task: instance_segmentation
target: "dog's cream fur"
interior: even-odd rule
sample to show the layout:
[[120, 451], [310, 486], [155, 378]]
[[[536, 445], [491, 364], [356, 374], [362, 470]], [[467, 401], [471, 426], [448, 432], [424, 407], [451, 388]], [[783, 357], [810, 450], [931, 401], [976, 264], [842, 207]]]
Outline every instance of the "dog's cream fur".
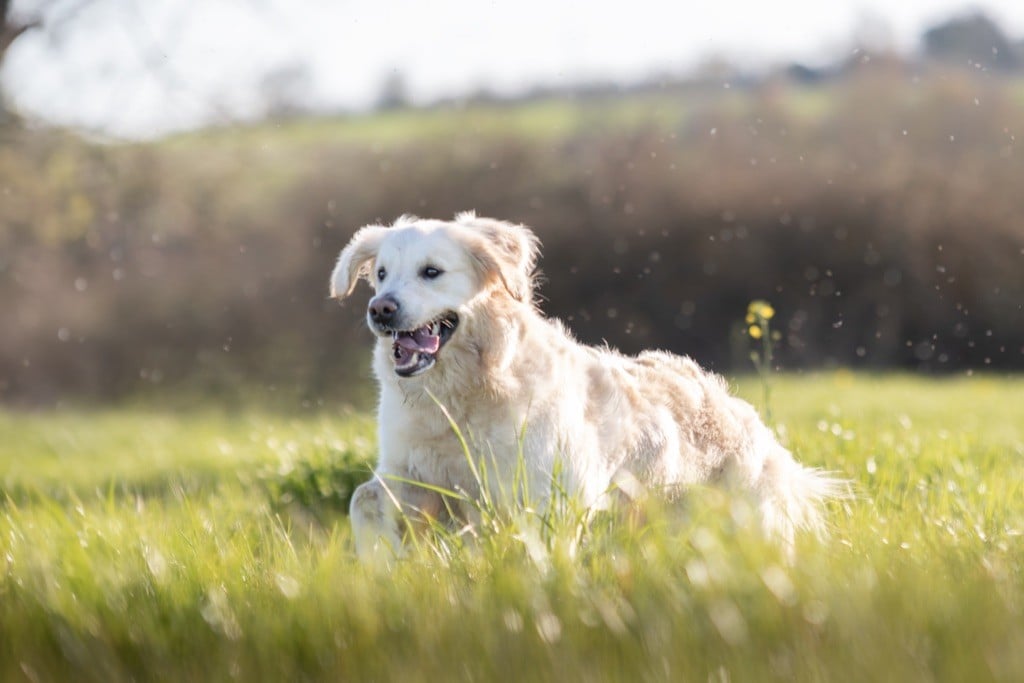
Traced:
[[[435, 365], [415, 377], [401, 378], [395, 372], [391, 334], [379, 332], [372, 365], [380, 385], [378, 422], [380, 455], [375, 478], [356, 490], [350, 507], [357, 552], [364, 560], [401, 551], [405, 520], [454, 514], [472, 519], [472, 511], [443, 500], [435, 490], [414, 483], [480, 497], [479, 483], [449, 422], [450, 416], [486, 468], [490, 499], [506, 500], [517, 476], [534, 498], [543, 499], [558, 471], [564, 486], [586, 506], [601, 507], [615, 490], [634, 496], [643, 490], [676, 490], [691, 484], [728, 483], [752, 494], [765, 528], [791, 547], [797, 529], [822, 530], [820, 502], [839, 492], [839, 482], [795, 462], [749, 404], [731, 395], [722, 379], [701, 369], [691, 359], [660, 351], [643, 352], [637, 358], [577, 343], [558, 321], [542, 318], [533, 301], [533, 276], [539, 242], [528, 228], [464, 213], [451, 222], [403, 217], [390, 227], [369, 226], [358, 231], [342, 252], [331, 279], [331, 295], [341, 299], [352, 293], [359, 278], [366, 278], [378, 293], [398, 300], [408, 330], [450, 311], [458, 314], [458, 328], [437, 354]], [[428, 263], [444, 273], [427, 281], [421, 274]], [[376, 277], [382, 267], [387, 276], [383, 282]]]

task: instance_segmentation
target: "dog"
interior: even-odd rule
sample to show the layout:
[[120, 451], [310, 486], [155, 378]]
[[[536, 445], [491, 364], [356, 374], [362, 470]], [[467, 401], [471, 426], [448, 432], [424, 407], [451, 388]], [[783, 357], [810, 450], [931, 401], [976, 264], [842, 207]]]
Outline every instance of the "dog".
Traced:
[[[841, 493], [842, 482], [821, 471], [802, 466], [782, 447], [751, 405], [731, 395], [725, 382], [687, 357], [648, 350], [635, 357], [577, 343], [561, 322], [541, 316], [534, 297], [539, 241], [530, 228], [465, 212], [448, 221], [402, 216], [392, 226], [370, 225], [359, 229], [341, 253], [329, 281], [332, 298], [350, 297], [361, 278], [375, 290], [366, 312], [367, 325], [377, 338], [372, 365], [380, 388], [378, 412], [379, 458], [373, 479], [354, 490], [349, 510], [357, 556], [367, 561], [401, 554], [411, 520], [473, 520], [473, 508], [442, 492], [457, 492], [471, 500], [505, 501], [527, 491], [543, 504], [555, 478], [588, 509], [602, 509], [617, 497], [635, 498], [650, 491], [675, 492], [696, 484], [725, 484], [749, 493], [765, 530], [791, 549], [797, 530], [823, 531], [822, 502]], [[474, 457], [488, 468], [483, 478]], [[510, 494], [518, 480], [522, 491]]]

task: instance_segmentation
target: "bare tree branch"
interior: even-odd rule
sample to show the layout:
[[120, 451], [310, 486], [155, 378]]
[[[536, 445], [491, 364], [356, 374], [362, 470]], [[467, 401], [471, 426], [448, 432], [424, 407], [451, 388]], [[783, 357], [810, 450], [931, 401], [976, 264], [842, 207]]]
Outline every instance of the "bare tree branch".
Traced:
[[23, 21], [14, 19], [10, 14], [10, 10], [11, 0], [0, 0], [0, 60], [2, 60], [6, 52], [13, 42], [18, 39], [21, 35], [30, 30], [41, 27], [43, 24], [41, 17]]
[[36, 19], [31, 21], [23, 23], [13, 23], [9, 24], [5, 22], [2, 32], [0, 32], [0, 55], [4, 54], [11, 44], [24, 33], [32, 29], [42, 27], [42, 20]]

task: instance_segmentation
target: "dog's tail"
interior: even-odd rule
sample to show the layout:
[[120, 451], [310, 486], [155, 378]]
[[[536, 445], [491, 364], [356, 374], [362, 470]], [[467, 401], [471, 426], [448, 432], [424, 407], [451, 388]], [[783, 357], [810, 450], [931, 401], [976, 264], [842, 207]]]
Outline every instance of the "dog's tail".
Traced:
[[788, 550], [792, 552], [797, 531], [809, 531], [823, 538], [827, 530], [824, 517], [824, 505], [827, 500], [852, 497], [850, 483], [829, 472], [800, 465], [787, 450], [777, 443], [773, 443], [765, 460], [763, 468], [755, 487], [758, 496], [761, 518], [766, 533], [782, 540]]

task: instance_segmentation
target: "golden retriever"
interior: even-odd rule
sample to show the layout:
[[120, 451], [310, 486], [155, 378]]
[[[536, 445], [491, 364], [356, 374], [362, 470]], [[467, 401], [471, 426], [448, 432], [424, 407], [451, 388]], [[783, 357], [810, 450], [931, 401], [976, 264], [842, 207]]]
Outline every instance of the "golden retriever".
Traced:
[[[515, 480], [542, 504], [555, 476], [583, 505], [596, 509], [606, 505], [612, 492], [632, 498], [646, 490], [673, 491], [692, 484], [727, 483], [750, 493], [766, 530], [791, 548], [797, 529], [822, 529], [821, 502], [841, 491], [841, 482], [797, 463], [749, 404], [730, 395], [725, 382], [686, 357], [653, 350], [634, 357], [577, 343], [559, 321], [543, 318], [534, 302], [534, 274], [539, 242], [530, 229], [466, 212], [447, 222], [404, 216], [391, 226], [371, 225], [358, 230], [340, 255], [330, 281], [332, 297], [349, 297], [361, 277], [369, 282], [375, 293], [368, 304], [367, 323], [377, 338], [372, 365], [380, 387], [378, 415], [379, 459], [373, 479], [355, 490], [350, 509], [357, 555], [366, 560], [401, 553], [406, 520], [474, 515], [438, 494], [438, 489], [507, 502]], [[486, 479], [470, 464], [449, 419], [459, 427], [472, 453], [488, 467]]]

